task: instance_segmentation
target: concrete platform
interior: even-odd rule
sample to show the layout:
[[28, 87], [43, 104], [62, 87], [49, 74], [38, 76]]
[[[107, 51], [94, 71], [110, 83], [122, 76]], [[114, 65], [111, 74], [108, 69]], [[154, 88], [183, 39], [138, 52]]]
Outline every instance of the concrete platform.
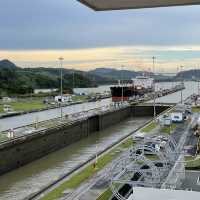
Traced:
[[[200, 171], [193, 171], [187, 170], [185, 175], [185, 179], [181, 187], [183, 188], [181, 189], [188, 190], [196, 191], [200, 192], [200, 175]], [[199, 194], [199, 200], [200, 198], [200, 193]]]
[[167, 190], [150, 188], [146, 188], [136, 187], [138, 188], [134, 188], [134, 193], [127, 199], [130, 200], [146, 200], [150, 199], [155, 200], [189, 200], [187, 199], [195, 200], [199, 200], [200, 198], [200, 193], [198, 192], [187, 191], [179, 190]]

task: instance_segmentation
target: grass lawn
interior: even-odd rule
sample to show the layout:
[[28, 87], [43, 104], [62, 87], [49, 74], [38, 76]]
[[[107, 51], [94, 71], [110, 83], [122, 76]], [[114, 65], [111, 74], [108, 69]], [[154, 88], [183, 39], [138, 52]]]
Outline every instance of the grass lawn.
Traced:
[[149, 133], [150, 132], [154, 129], [155, 129], [157, 125], [154, 121], [152, 122], [146, 126], [140, 131], [142, 132]]
[[195, 113], [200, 112], [200, 108], [198, 107], [192, 107], [192, 112]]
[[0, 105], [0, 113], [1, 113], [5, 112], [3, 111], [3, 107], [4, 106]]
[[37, 109], [45, 108], [46, 106], [42, 101], [32, 100], [34, 101], [24, 102], [14, 102], [10, 104], [14, 110], [15, 111], [27, 111]]
[[120, 144], [119, 147], [122, 148], [126, 149], [134, 145], [136, 143], [131, 139], [133, 138], [128, 138], [128, 139]]
[[[41, 109], [47, 107], [42, 101], [43, 100], [34, 100], [30, 101], [22, 101], [9, 103], [7, 104], [12, 106], [10, 107], [12, 107], [14, 111], [29, 111], [37, 109]], [[3, 105], [0, 105], [0, 112], [4, 112], [3, 109]]]
[[186, 159], [186, 168], [194, 168], [199, 167], [200, 169], [200, 155], [198, 156], [194, 159], [195, 158], [189, 158], [191, 157], [187, 158]]
[[105, 192], [100, 195], [96, 200], [109, 200], [112, 195], [112, 191], [108, 188]]
[[63, 192], [68, 189], [74, 189], [81, 185], [80, 184], [88, 179], [94, 175], [94, 174], [102, 169], [108, 164], [122, 152], [118, 151], [122, 148], [126, 148], [130, 147], [133, 143], [131, 138], [129, 138], [124, 142], [122, 143], [112, 150], [110, 151], [106, 154], [98, 159], [97, 169], [94, 169], [92, 163], [81, 171], [77, 173], [68, 180], [63, 183], [58, 187], [53, 190], [45, 196], [40, 199], [42, 200], [54, 200], [62, 197], [63, 196]]
[[8, 139], [5, 135], [0, 133], [0, 142], [2, 142], [8, 140]]
[[159, 160], [159, 157], [156, 155], [145, 155], [145, 157], [152, 161]]
[[172, 123], [171, 127], [169, 126], [165, 126], [161, 128], [161, 132], [163, 133], [170, 134], [170, 130], [171, 128], [171, 132], [175, 129], [177, 125], [174, 123]]
[[72, 100], [76, 102], [77, 101], [84, 101], [88, 100], [88, 96], [86, 95], [82, 95], [84, 96], [75, 95], [77, 96], [73, 96], [72, 99]]

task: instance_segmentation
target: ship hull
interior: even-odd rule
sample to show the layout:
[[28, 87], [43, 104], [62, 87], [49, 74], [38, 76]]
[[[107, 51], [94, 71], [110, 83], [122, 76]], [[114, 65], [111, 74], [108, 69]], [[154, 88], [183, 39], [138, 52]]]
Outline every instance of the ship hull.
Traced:
[[112, 101], [114, 102], [127, 101], [131, 99], [133, 97], [138, 96], [142, 96], [147, 93], [152, 91], [152, 89], [148, 88], [150, 89], [142, 88], [137, 88], [133, 86], [115, 86], [110, 88], [112, 97]]

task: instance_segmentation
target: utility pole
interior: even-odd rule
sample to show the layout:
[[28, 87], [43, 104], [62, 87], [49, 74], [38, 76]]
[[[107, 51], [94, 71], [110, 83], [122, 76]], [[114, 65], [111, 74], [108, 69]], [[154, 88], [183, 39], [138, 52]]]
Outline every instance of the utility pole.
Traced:
[[[181, 105], [183, 102], [183, 95], [182, 90], [184, 89], [181, 89]], [[182, 74], [181, 81], [182, 87], [183, 85], [183, 76]], [[181, 66], [180, 66], [180, 70], [182, 73], [182, 69], [185, 67]]]
[[154, 74], [155, 72], [155, 63], [156, 57], [154, 56], [152, 57], [153, 63], [153, 69], [152, 70]]
[[200, 72], [199, 74], [200, 71], [198, 66], [197, 68], [198, 72], [197, 75], [198, 79], [197, 77], [198, 83], [198, 90], [197, 94], [200, 95], [200, 85], [199, 80], [200, 82], [199, 77], [200, 79]]
[[[156, 96], [155, 81], [155, 77], [154, 75], [153, 86], [154, 93], [153, 98], [153, 109], [154, 121], [156, 117]], [[153, 64], [153, 73], [155, 76], [155, 61], [156, 57], [153, 56], [152, 58]]]
[[75, 84], [75, 74], [73, 70], [73, 90], [74, 92]]
[[63, 95], [63, 71], [62, 70], [63, 66], [63, 62], [64, 58], [62, 57], [59, 58], [60, 64], [60, 95], [61, 97], [60, 108], [61, 120], [63, 117], [63, 111], [62, 107]]
[[122, 98], [121, 100], [123, 104], [124, 98], [124, 90], [123, 86], [124, 88], [123, 83], [123, 70], [124, 66], [122, 64], [121, 69], [121, 80], [122, 84], [121, 82], [122, 90], [122, 96], [121, 94]]

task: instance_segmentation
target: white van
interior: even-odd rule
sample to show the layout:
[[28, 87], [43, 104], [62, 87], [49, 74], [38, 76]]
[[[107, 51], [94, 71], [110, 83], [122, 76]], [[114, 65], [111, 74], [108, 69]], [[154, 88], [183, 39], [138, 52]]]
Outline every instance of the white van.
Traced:
[[62, 97], [60, 96], [55, 96], [55, 102], [63, 102], [61, 103], [68, 102], [72, 102], [72, 98], [71, 95], [63, 95]]
[[181, 112], [175, 112], [171, 113], [171, 118], [172, 122], [182, 122], [184, 118], [183, 113]]
[[11, 106], [12, 105], [3, 105], [3, 111], [7, 113], [13, 112], [13, 110]]

